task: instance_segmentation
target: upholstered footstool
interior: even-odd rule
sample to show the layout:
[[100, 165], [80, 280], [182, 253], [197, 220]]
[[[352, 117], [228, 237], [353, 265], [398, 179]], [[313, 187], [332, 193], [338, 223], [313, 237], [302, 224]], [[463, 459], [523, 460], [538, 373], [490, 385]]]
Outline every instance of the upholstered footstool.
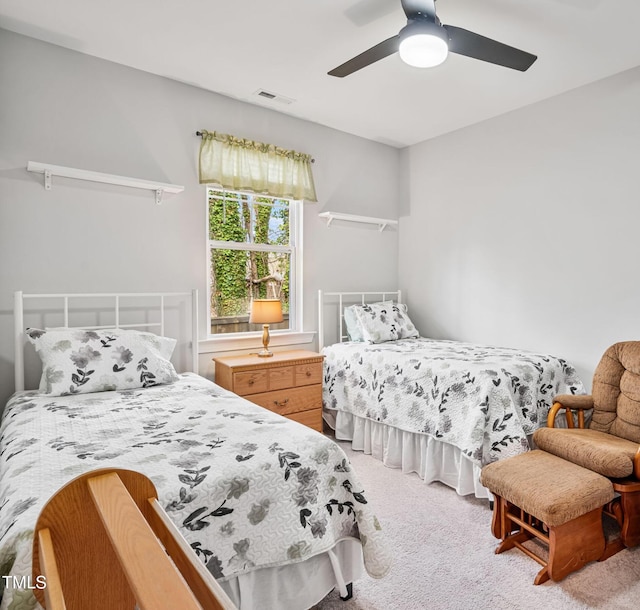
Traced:
[[[496, 549], [497, 553], [516, 547], [543, 566], [533, 582], [537, 585], [550, 579], [558, 581], [592, 561], [602, 558], [605, 548], [605, 540], [602, 523], [602, 507], [614, 498], [613, 484], [605, 477], [543, 451], [535, 450], [488, 465], [482, 469], [481, 481], [495, 496], [491, 533], [502, 541]], [[522, 544], [535, 537], [548, 546], [548, 561], [544, 560]]]

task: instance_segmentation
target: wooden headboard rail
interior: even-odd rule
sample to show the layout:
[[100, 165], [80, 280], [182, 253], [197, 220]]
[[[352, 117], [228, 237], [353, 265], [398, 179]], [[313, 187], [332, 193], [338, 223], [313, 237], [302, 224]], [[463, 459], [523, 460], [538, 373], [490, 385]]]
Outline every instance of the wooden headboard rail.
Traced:
[[390, 299], [397, 303], [402, 303], [402, 297], [401, 290], [379, 291], [355, 292], [326, 292], [318, 289], [318, 350], [321, 351], [325, 344], [325, 309], [326, 305], [330, 301], [335, 303], [337, 298], [338, 309], [337, 318], [337, 336], [340, 343], [344, 340], [348, 340], [348, 336], [345, 331], [344, 318], [344, 307], [359, 303], [363, 305], [369, 303]]
[[[187, 292], [121, 293], [76, 293], [30, 294], [20, 291], [14, 292], [14, 343], [15, 391], [25, 390], [24, 346], [25, 334], [24, 319], [25, 301], [41, 299], [60, 299], [61, 305], [53, 310], [63, 314], [63, 328], [80, 328], [88, 330], [94, 330], [110, 328], [134, 328], [141, 329], [148, 328], [153, 329], [161, 335], [165, 335], [165, 313], [168, 306], [166, 300], [176, 297], [187, 299], [190, 305], [191, 313], [191, 335], [190, 339], [191, 357], [190, 371], [198, 373], [198, 289]], [[114, 322], [108, 325], [94, 326], [69, 326], [69, 319], [74, 310], [69, 308], [71, 299], [76, 307], [82, 299], [86, 300], [105, 299], [113, 302]], [[122, 308], [121, 298], [157, 299], [159, 315], [159, 321], [146, 323], [120, 324]], [[140, 306], [140, 309], [150, 309], [150, 305]]]

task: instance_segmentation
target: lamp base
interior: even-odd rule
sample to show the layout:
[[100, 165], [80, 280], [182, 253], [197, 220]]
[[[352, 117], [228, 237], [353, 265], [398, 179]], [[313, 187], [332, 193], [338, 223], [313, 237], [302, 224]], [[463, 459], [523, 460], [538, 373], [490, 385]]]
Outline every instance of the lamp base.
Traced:
[[269, 343], [270, 339], [269, 330], [269, 324], [263, 324], [263, 348], [257, 355], [260, 357], [272, 357], [273, 353], [268, 348]]

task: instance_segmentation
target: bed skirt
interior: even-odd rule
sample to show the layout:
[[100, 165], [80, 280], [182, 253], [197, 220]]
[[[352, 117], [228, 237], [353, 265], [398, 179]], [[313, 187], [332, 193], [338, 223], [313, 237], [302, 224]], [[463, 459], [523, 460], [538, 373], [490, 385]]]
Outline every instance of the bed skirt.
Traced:
[[329, 593], [336, 587], [344, 597], [347, 584], [352, 583], [357, 590], [357, 579], [364, 575], [361, 541], [351, 538], [346, 538], [341, 540], [329, 551], [296, 563], [255, 570], [224, 581], [218, 581], [235, 605], [242, 610], [306, 610], [322, 600]]
[[351, 441], [352, 449], [364, 452], [383, 462], [386, 467], [401, 469], [403, 473], [415, 472], [427, 483], [438, 481], [456, 490], [459, 495], [468, 495], [473, 494], [478, 498], [493, 499], [490, 493], [480, 482], [481, 468], [469, 460], [457, 447], [437, 440], [425, 434], [407, 432], [385, 424], [358, 417], [342, 411], [324, 408], [323, 417], [326, 422], [335, 432], [336, 440]]

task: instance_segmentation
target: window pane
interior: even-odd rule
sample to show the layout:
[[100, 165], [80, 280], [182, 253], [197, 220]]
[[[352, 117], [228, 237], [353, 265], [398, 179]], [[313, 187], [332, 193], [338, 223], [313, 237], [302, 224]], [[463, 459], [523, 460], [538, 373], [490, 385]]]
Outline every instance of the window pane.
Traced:
[[220, 241], [233, 241], [243, 243], [289, 245], [289, 201], [232, 192], [209, 189], [209, 227], [210, 239]]
[[284, 319], [282, 323], [269, 325], [271, 330], [289, 329], [290, 267], [290, 253], [262, 252], [243, 250], [211, 249], [211, 334], [262, 330], [262, 324], [249, 324], [249, 310], [251, 298], [281, 298]]

